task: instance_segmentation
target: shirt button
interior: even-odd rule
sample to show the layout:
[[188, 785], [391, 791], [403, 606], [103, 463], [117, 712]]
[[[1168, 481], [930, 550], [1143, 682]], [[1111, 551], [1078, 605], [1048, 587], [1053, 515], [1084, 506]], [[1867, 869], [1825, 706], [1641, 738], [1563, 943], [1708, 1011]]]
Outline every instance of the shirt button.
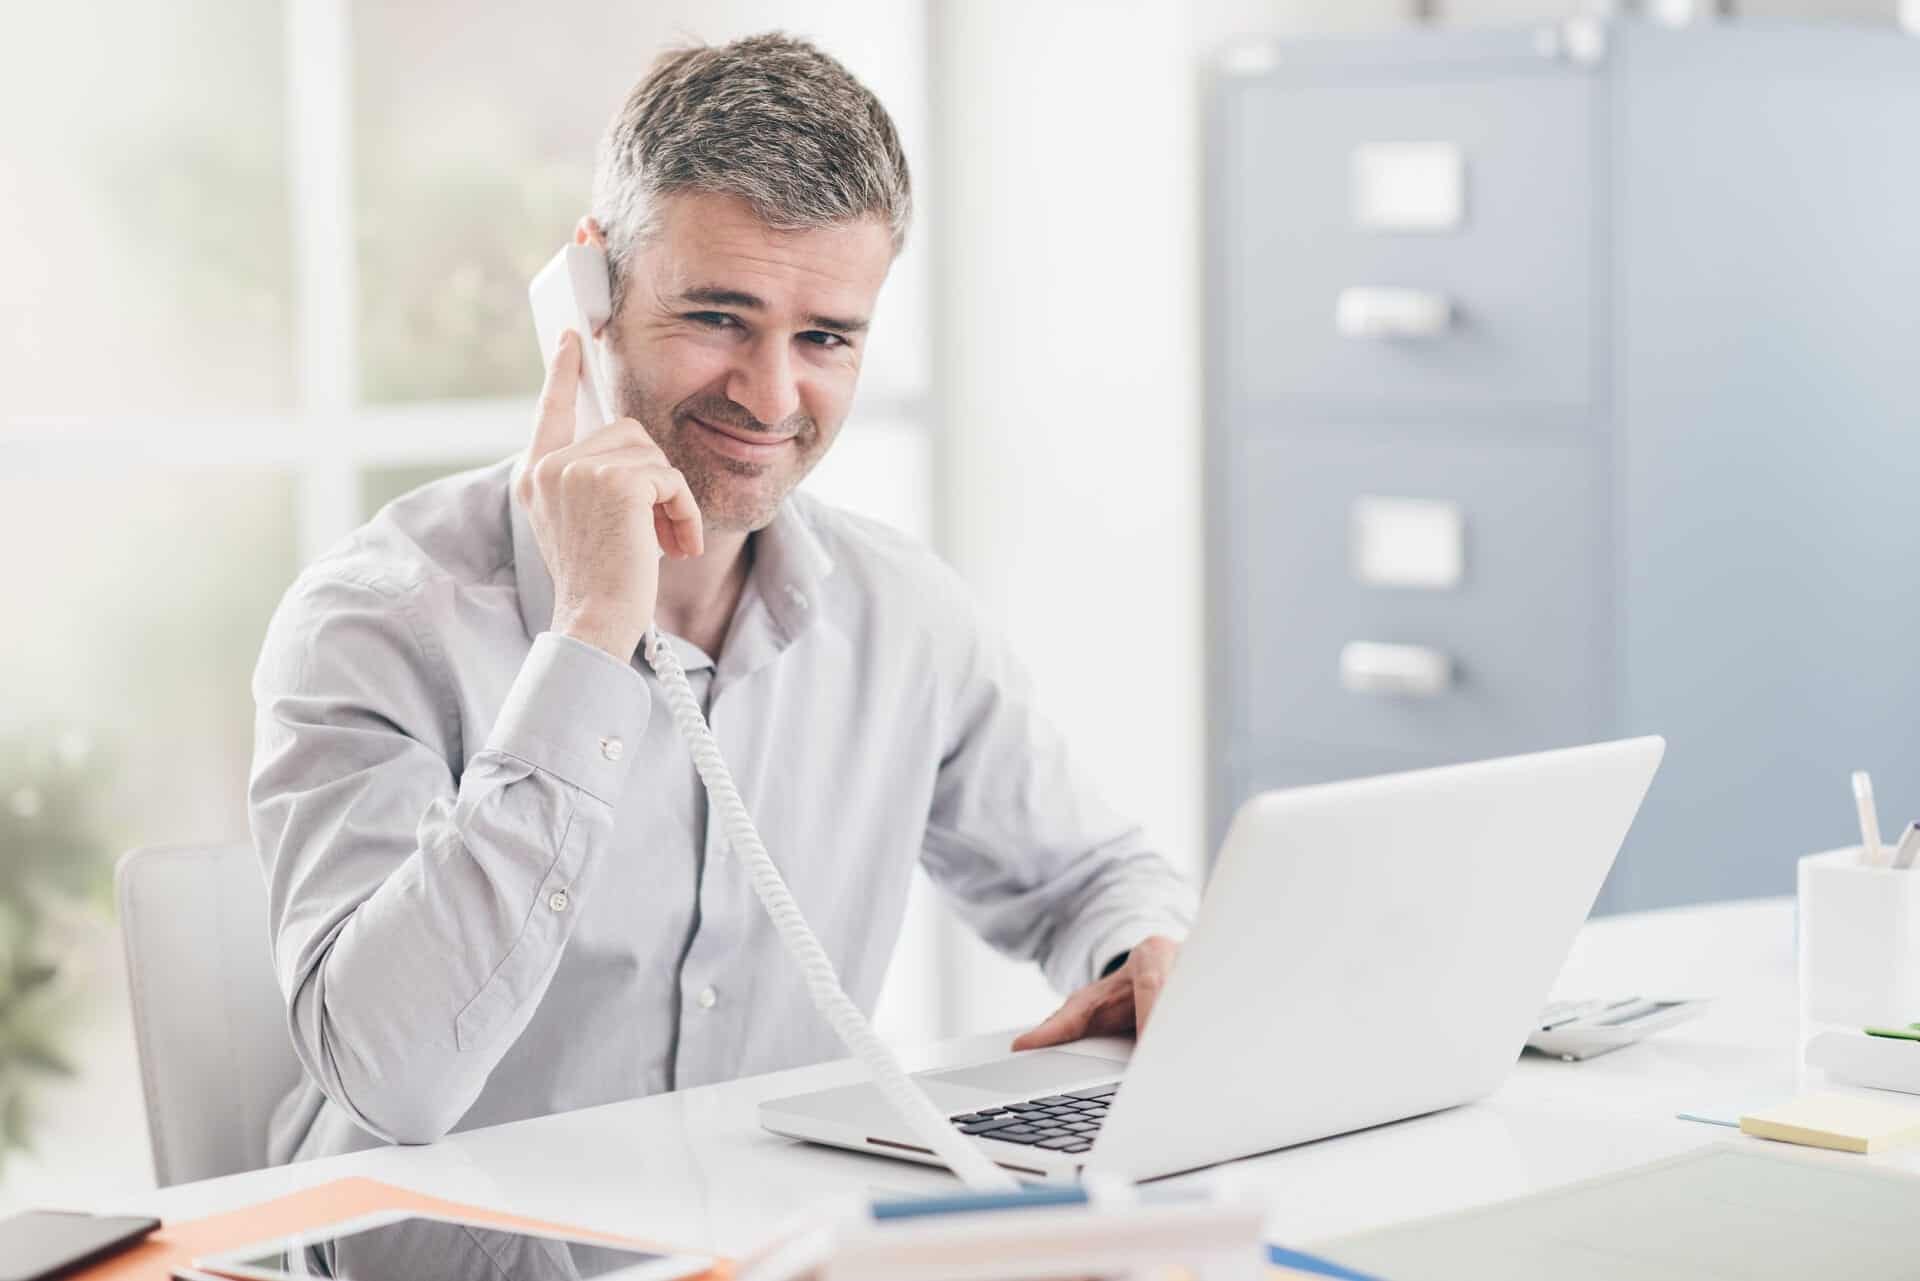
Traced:
[[616, 736], [600, 738], [600, 751], [605, 759], [616, 762], [620, 760], [623, 754], [624, 746], [623, 740]]
[[795, 607], [804, 610], [808, 608], [809, 603], [807, 598], [794, 584], [788, 584], [785, 591]]
[[718, 994], [713, 987], [709, 986], [702, 989], [698, 994], [696, 1000], [700, 1008], [710, 1010], [717, 1004]]
[[570, 902], [568, 894], [563, 890], [557, 890], [550, 895], [547, 902], [551, 911], [558, 913], [566, 910]]

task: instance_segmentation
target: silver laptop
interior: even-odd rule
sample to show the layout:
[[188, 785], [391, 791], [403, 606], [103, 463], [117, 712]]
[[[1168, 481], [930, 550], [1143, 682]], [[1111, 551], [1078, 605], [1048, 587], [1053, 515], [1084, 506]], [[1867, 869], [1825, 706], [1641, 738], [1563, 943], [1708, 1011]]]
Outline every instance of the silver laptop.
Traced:
[[[1664, 740], [1650, 737], [1264, 794], [1247, 801], [1230, 826], [1191, 935], [1138, 1045], [1101, 1038], [915, 1077], [952, 1122], [1012, 1172], [1041, 1179], [1072, 1180], [1088, 1168], [1144, 1180], [1467, 1103], [1492, 1091], [1511, 1067], [1631, 824], [1663, 754]], [[870, 1084], [771, 1100], [759, 1110], [762, 1127], [785, 1136], [921, 1162], [936, 1160]]]

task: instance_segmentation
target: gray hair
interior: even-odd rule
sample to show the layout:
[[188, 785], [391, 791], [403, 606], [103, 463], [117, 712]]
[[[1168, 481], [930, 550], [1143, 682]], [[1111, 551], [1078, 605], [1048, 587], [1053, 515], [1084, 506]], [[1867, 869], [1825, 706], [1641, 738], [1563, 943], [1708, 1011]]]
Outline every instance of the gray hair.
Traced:
[[874, 216], [888, 225], [896, 254], [903, 245], [911, 213], [909, 169], [895, 129], [884, 107], [843, 65], [811, 44], [776, 32], [719, 45], [678, 49], [661, 56], [629, 96], [602, 139], [594, 180], [593, 214], [606, 238], [616, 311], [624, 292], [626, 266], [634, 250], [656, 230], [660, 197], [686, 191], [734, 195], [746, 201], [765, 224], [778, 230], [808, 230]]

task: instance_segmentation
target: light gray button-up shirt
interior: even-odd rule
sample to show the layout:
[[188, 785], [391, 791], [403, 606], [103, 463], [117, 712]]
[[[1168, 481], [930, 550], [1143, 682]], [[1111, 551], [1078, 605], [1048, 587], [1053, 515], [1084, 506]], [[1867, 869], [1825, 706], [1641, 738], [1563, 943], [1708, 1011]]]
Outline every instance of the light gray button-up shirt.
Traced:
[[[575, 1108], [843, 1056], [707, 810], [705, 794], [649, 669], [549, 631], [554, 585], [510, 486], [511, 460], [435, 483], [402, 498], [300, 576], [275, 613], [253, 681], [258, 714], [249, 814], [268, 884], [274, 960], [306, 1078], [273, 1117], [268, 1158], [280, 1162]], [[1183, 934], [1191, 918], [1191, 888], [1072, 772], [1061, 738], [1035, 710], [1022, 674], [952, 572], [921, 546], [884, 527], [796, 494], [753, 540], [754, 565], [717, 661], [671, 636], [759, 830], [856, 1003], [871, 1012], [900, 928], [911, 869], [917, 859], [975, 929], [1004, 952], [1037, 960], [1063, 992], [1091, 980], [1104, 963], [1151, 933]], [[1114, 732], [1125, 733], [1124, 700], [1116, 692]]]

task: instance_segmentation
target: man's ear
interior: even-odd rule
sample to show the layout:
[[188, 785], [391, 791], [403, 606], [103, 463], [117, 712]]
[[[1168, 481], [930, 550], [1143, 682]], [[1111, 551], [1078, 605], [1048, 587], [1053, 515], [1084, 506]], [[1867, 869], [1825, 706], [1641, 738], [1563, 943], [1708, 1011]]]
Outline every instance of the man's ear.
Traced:
[[592, 244], [604, 250], [606, 244], [604, 235], [597, 221], [589, 215], [583, 215], [577, 224], [574, 235], [574, 243], [579, 245]]

